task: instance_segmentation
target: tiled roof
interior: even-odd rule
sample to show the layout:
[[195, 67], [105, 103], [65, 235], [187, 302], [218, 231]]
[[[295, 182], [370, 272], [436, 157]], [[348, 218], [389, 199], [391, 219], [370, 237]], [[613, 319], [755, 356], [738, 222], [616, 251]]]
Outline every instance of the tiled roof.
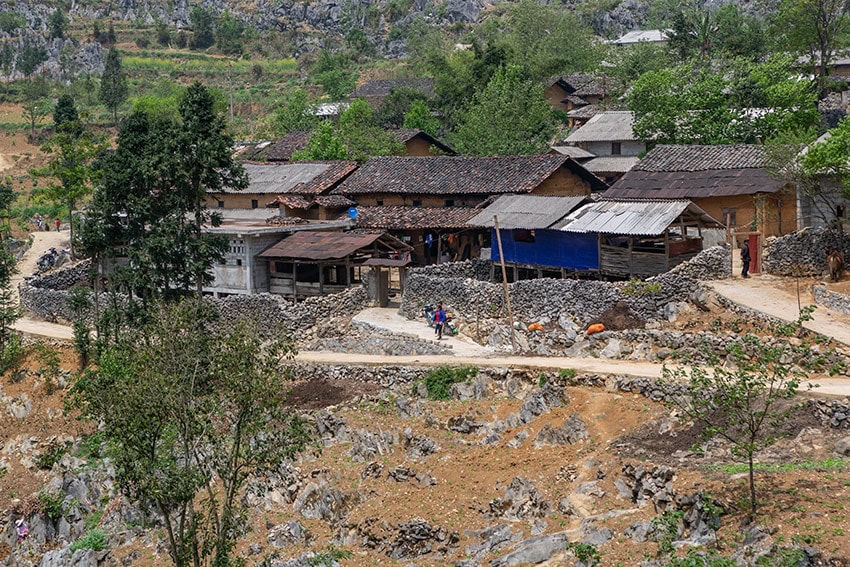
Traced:
[[642, 162], [628, 172], [602, 195], [607, 199], [692, 199], [777, 192], [785, 187], [786, 182], [772, 176], [764, 169], [747, 168], [735, 169], [719, 169], [700, 171], [679, 171], [665, 172], [643, 171], [638, 170]]
[[315, 197], [313, 201], [316, 204], [323, 207], [332, 208], [344, 208], [354, 206], [356, 203], [342, 195], [325, 195]]
[[573, 95], [569, 95], [564, 98], [564, 101], [570, 102], [575, 106], [584, 106], [589, 104], [589, 102], [578, 96]]
[[[294, 187], [290, 192], [305, 195], [318, 195], [323, 193], [332, 188], [354, 171], [357, 169], [357, 163], [353, 161], [334, 161], [330, 162], [322, 162], [330, 165], [323, 173], [308, 181], [303, 182]], [[294, 162], [297, 163], [309, 163], [307, 162]]]
[[767, 166], [767, 155], [764, 146], [758, 145], [737, 144], [737, 145], [658, 145], [646, 155], [635, 168], [635, 170], [653, 172], [666, 172], [683, 171], [692, 172], [712, 170], [733, 169], [762, 168]]
[[357, 167], [356, 162], [340, 161], [320, 162], [262, 163], [247, 163], [243, 164], [249, 179], [249, 186], [241, 193], [248, 194], [319, 194], [334, 186]]
[[582, 119], [587, 119], [591, 118], [597, 114], [600, 110], [598, 106], [593, 104], [588, 105], [568, 111], [567, 115], [571, 118]]
[[384, 97], [390, 94], [393, 89], [400, 87], [412, 88], [430, 96], [434, 91], [434, 80], [431, 78], [405, 78], [407, 79], [383, 80], [370, 80], [355, 88], [351, 98], [364, 97]]
[[419, 129], [395, 129], [388, 132], [401, 143], [405, 143], [417, 137], [423, 138], [425, 140], [430, 144], [437, 147], [441, 151], [452, 156], [456, 154], [455, 150], [443, 142], [423, 131]]
[[566, 142], [570, 144], [585, 142], [608, 141], [632, 141], [637, 139], [633, 131], [634, 113], [626, 111], [606, 111], [596, 113], [587, 123], [577, 129], [567, 137]]
[[290, 132], [281, 138], [270, 143], [264, 144], [251, 154], [243, 153], [243, 159], [255, 161], [267, 161], [271, 162], [290, 161], [293, 153], [307, 147], [311, 134], [310, 132]]
[[[374, 206], [370, 207], [358, 207], [358, 215], [356, 221], [357, 227], [393, 230], [418, 229], [455, 229], [469, 228], [468, 223], [470, 219], [478, 213], [481, 209], [469, 207], [421, 207], [399, 206]], [[346, 214], [340, 219], [349, 218]]]
[[277, 215], [267, 219], [265, 224], [276, 226], [286, 226], [304, 224], [309, 224], [309, 220], [297, 217], [285, 217]]
[[278, 203], [290, 208], [297, 209], [308, 209], [313, 204], [300, 195], [290, 195], [286, 194], [284, 195], [280, 195], [271, 203]]
[[588, 183], [591, 190], [604, 188], [605, 184], [572, 159], [561, 155], [539, 155], [535, 156], [455, 157], [442, 156], [426, 157], [382, 157], [372, 158], [360, 167], [333, 191], [337, 194], [397, 193], [404, 194], [432, 194], [436, 195], [475, 194], [483, 195], [531, 192], [560, 168], [565, 167]]
[[284, 194], [276, 197], [269, 205], [279, 204], [294, 209], [308, 209], [314, 206], [320, 206], [328, 208], [346, 208], [355, 205], [354, 202], [342, 195], [328, 195], [324, 196], [320, 195], [312, 198], [294, 194]]
[[551, 152], [555, 152], [561, 155], [565, 155], [578, 160], [585, 160], [596, 157], [595, 154], [576, 146], [563, 145], [551, 146]]
[[634, 168], [639, 161], [639, 157], [629, 156], [599, 156], [582, 163], [586, 168], [595, 174], [610, 173], [624, 173], [629, 171]]

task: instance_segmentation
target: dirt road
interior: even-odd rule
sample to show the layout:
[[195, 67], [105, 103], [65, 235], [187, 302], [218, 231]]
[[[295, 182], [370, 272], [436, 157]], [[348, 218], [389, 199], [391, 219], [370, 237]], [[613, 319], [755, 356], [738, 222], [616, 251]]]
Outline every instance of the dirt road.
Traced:
[[[789, 322], [794, 322], [799, 316], [797, 296], [785, 290], [781, 284], [784, 279], [764, 274], [745, 279], [739, 278], [707, 282], [714, 291], [732, 301]], [[813, 320], [804, 323], [804, 327], [834, 339], [850, 346], [850, 317], [819, 306], [813, 314]], [[807, 291], [801, 300], [803, 305], [812, 304], [811, 294]]]

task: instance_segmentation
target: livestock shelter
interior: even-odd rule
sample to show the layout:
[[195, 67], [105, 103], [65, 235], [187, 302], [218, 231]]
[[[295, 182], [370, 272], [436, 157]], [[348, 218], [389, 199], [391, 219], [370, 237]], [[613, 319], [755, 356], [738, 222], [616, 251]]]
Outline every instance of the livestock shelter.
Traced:
[[497, 242], [494, 215], [498, 221], [505, 263], [510, 266], [509, 279], [515, 280], [530, 277], [557, 276], [564, 277], [569, 273], [593, 271], [597, 268], [597, 242], [594, 235], [566, 233], [555, 228], [564, 217], [588, 200], [585, 196], [558, 197], [521, 195], [507, 195], [498, 198], [469, 221], [470, 226], [479, 226], [491, 229], [491, 241], [490, 258], [495, 262], [501, 261]]
[[594, 235], [597, 241], [598, 251], [598, 271], [600, 276], [645, 278], [660, 274], [697, 255], [703, 248], [702, 229], [707, 228], [722, 228], [721, 224], [692, 202], [685, 200], [653, 201], [622, 201], [604, 200], [585, 205], [575, 210], [556, 226], [562, 231], [576, 235]]
[[375, 258], [404, 261], [399, 265], [406, 265], [412, 247], [383, 232], [343, 232], [311, 231], [296, 233], [268, 247], [256, 256], [269, 262], [270, 292], [297, 298], [334, 293], [362, 282], [362, 266], [368, 261]]

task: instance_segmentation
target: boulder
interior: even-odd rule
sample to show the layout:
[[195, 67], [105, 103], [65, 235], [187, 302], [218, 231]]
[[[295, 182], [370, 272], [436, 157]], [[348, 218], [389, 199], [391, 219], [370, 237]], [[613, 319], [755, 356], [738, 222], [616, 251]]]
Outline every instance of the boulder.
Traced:
[[549, 514], [552, 508], [551, 503], [544, 499], [530, 480], [520, 477], [515, 477], [505, 491], [505, 496], [501, 498], [496, 498], [489, 503], [489, 513], [490, 517], [512, 520], [522, 520], [532, 518], [542, 518]]
[[839, 440], [835, 443], [834, 448], [835, 452], [841, 455], [846, 457], [850, 456], [850, 435]]
[[298, 544], [308, 543], [312, 540], [312, 536], [303, 526], [299, 521], [289, 521], [282, 524], [277, 525], [270, 530], [267, 537], [268, 542], [272, 547], [279, 548], [287, 547]]
[[588, 438], [588, 432], [585, 424], [575, 412], [570, 418], [566, 419], [560, 427], [554, 428], [550, 424], [546, 424], [538, 433], [534, 441], [535, 448], [547, 445], [563, 445], [572, 444]]
[[566, 550], [568, 542], [567, 536], [562, 533], [557, 533], [533, 538], [520, 542], [515, 550], [507, 554], [493, 560], [490, 564], [491, 567], [512, 567], [520, 565], [541, 563], [550, 559], [556, 554]]

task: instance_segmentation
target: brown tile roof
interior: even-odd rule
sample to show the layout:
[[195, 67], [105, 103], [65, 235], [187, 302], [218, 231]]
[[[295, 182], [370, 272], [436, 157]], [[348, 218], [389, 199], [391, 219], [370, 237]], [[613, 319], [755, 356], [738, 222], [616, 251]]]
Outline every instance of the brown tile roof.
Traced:
[[585, 106], [568, 111], [567, 115], [571, 118], [584, 119], [588, 119], [593, 117], [600, 111], [599, 106], [592, 104]]
[[300, 131], [302, 132], [291, 132], [279, 139], [259, 147], [252, 154], [243, 153], [243, 159], [255, 161], [268, 161], [272, 162], [283, 161], [290, 161], [293, 153], [306, 148], [312, 133]]
[[293, 209], [309, 209], [312, 203], [300, 195], [279, 195], [275, 200], [270, 203], [271, 204], [277, 203]]
[[567, 95], [562, 102], [565, 101], [572, 103], [575, 107], [588, 105], [589, 103], [581, 97], [573, 95]]
[[400, 87], [410, 88], [421, 92], [429, 96], [433, 95], [434, 91], [434, 80], [431, 78], [404, 78], [406, 79], [382, 80], [370, 80], [355, 88], [351, 96], [352, 98], [363, 97], [384, 97], [390, 94], [393, 89]]
[[531, 192], [560, 168], [565, 167], [588, 183], [591, 189], [604, 189], [607, 185], [568, 156], [547, 154], [532, 156], [455, 157], [444, 156], [424, 157], [378, 157], [370, 159], [342, 182], [332, 193], [339, 194], [385, 194], [389, 193], [446, 195], [469, 194], [486, 195], [508, 193], [526, 193]]
[[342, 195], [326, 195], [322, 196], [318, 196], [314, 198], [314, 203], [319, 206], [331, 208], [347, 208], [355, 205], [356, 203]]
[[383, 235], [379, 233], [366, 234], [362, 233], [317, 231], [297, 232], [262, 251], [258, 256], [262, 258], [292, 258], [314, 260], [340, 259], [350, 255], [360, 249], [371, 245]]
[[[469, 228], [467, 222], [479, 212], [480, 208], [464, 207], [423, 207], [401, 206], [374, 206], [370, 207], [359, 207], [356, 222], [357, 227], [391, 230], [420, 229], [458, 229]], [[339, 219], [349, 218], [346, 214]]]
[[[357, 162], [351, 161], [333, 161], [329, 162], [321, 162], [330, 164], [330, 167], [321, 174], [310, 180], [299, 184], [292, 188], [291, 193], [303, 195], [318, 195], [323, 193], [334, 187], [357, 169]], [[308, 163], [306, 162], [294, 162], [297, 163]]]
[[770, 175], [765, 168], [767, 161], [764, 147], [755, 145], [679, 146], [667, 146], [661, 145], [652, 150], [603, 195], [607, 198], [700, 198], [777, 192], [785, 187], [785, 182]]
[[277, 215], [270, 217], [266, 220], [266, 225], [279, 226], [288, 226], [293, 225], [306, 224], [310, 222], [306, 219], [295, 217], [284, 217]]
[[445, 143], [423, 131], [419, 129], [397, 129], [388, 131], [395, 139], [402, 143], [406, 143], [411, 140], [417, 137], [421, 137], [430, 144], [437, 147], [441, 151], [450, 155], [455, 155], [456, 151]]
[[765, 147], [761, 145], [738, 144], [736, 145], [659, 145], [649, 152], [636, 166], [636, 170], [653, 172], [698, 171], [729, 169], [763, 168], [767, 166], [767, 158]]

